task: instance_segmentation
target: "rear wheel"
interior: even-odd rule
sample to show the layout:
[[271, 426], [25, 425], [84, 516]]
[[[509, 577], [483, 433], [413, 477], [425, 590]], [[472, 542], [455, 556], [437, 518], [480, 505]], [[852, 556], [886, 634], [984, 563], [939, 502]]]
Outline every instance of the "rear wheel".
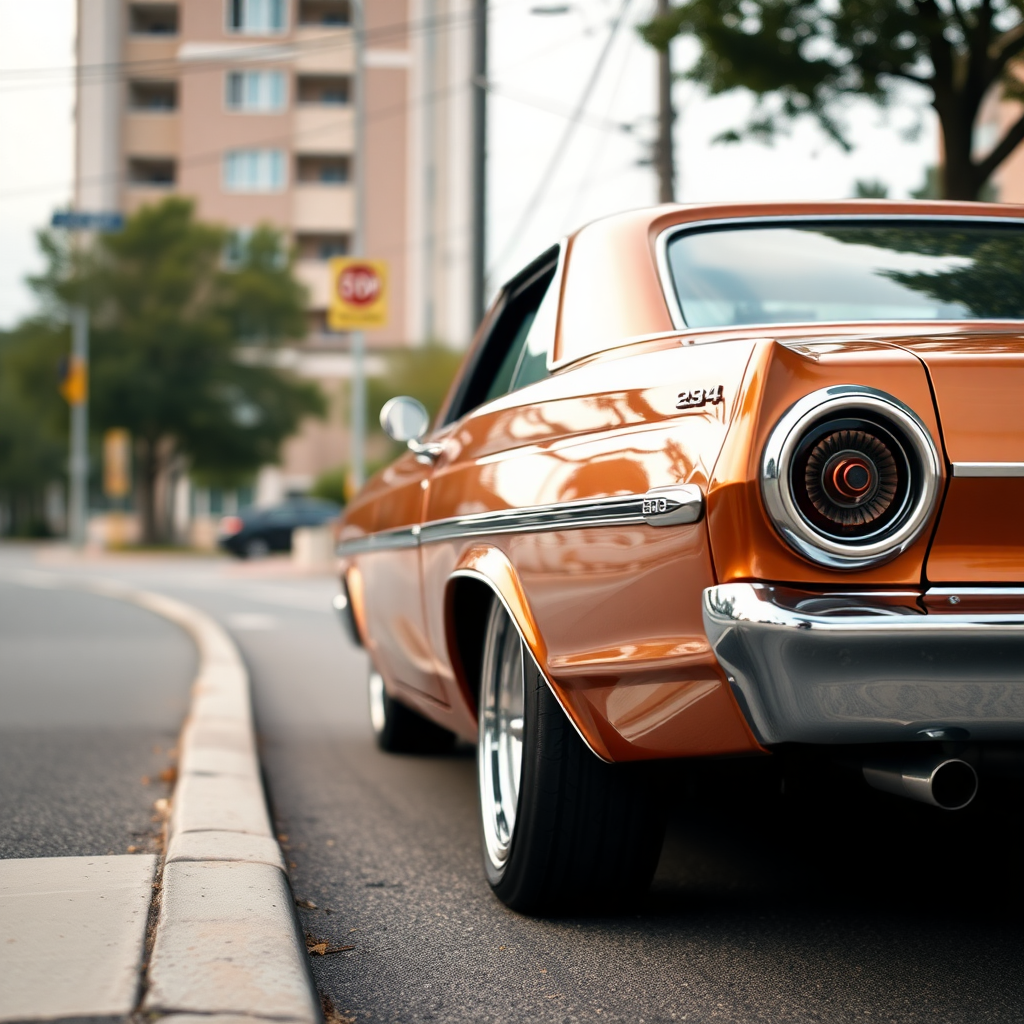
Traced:
[[450, 750], [454, 744], [454, 734], [430, 721], [387, 694], [382, 676], [371, 666], [368, 677], [368, 697], [371, 724], [378, 747], [387, 753], [441, 753]]
[[270, 548], [265, 538], [259, 537], [250, 538], [245, 544], [244, 549], [244, 557], [251, 559], [261, 559], [267, 557], [270, 552]]
[[478, 765], [483, 853], [487, 878], [498, 898], [517, 911], [544, 914], [633, 901], [647, 891], [660, 851], [665, 827], [652, 764], [613, 765], [602, 762], [586, 747], [551, 692], [503, 607], [495, 600], [486, 628], [479, 708]]

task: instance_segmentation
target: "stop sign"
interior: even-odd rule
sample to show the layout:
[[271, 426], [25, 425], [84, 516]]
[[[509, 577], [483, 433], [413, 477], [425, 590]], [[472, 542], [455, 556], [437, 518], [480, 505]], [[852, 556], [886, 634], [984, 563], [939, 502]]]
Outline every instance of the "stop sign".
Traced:
[[380, 297], [383, 285], [381, 278], [376, 269], [368, 264], [355, 264], [347, 266], [337, 278], [337, 288], [338, 296], [344, 303], [358, 307], [371, 305]]

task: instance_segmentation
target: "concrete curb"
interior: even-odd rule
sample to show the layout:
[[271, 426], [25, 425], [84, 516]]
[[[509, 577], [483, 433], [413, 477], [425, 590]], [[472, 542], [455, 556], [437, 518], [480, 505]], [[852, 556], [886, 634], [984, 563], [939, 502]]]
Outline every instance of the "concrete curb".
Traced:
[[179, 774], [173, 797], [154, 946], [147, 969], [147, 990], [140, 1010], [186, 1023], [197, 1014], [208, 1024], [255, 1019], [320, 1024], [322, 1019], [282, 857], [269, 820], [256, 750], [248, 673], [232, 638], [210, 616], [176, 599], [98, 578], [76, 578], [31, 571], [9, 574], [34, 586], [82, 589], [141, 606], [186, 629], [198, 647], [199, 663], [188, 716], [179, 741]]

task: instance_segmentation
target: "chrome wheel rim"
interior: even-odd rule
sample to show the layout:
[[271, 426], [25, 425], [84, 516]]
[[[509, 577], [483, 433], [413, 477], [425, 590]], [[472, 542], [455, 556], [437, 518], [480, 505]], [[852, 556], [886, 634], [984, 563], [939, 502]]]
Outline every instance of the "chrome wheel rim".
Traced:
[[487, 857], [496, 868], [502, 868], [508, 858], [515, 827], [522, 770], [524, 703], [525, 696], [523, 646], [520, 637], [501, 606], [496, 606], [489, 619], [485, 640], [479, 711], [478, 763], [483, 831]]
[[369, 707], [371, 724], [375, 734], [380, 735], [384, 730], [386, 723], [385, 692], [383, 679], [377, 671], [371, 669], [368, 678], [368, 687]]

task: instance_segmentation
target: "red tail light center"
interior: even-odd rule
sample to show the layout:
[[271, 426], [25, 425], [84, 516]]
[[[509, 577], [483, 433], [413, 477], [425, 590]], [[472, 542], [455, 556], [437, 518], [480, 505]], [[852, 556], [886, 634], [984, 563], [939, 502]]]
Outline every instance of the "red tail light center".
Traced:
[[873, 475], [871, 466], [865, 459], [854, 457], [846, 457], [838, 461], [832, 470], [832, 484], [837, 493], [848, 500], [854, 501], [868, 491], [871, 485]]

